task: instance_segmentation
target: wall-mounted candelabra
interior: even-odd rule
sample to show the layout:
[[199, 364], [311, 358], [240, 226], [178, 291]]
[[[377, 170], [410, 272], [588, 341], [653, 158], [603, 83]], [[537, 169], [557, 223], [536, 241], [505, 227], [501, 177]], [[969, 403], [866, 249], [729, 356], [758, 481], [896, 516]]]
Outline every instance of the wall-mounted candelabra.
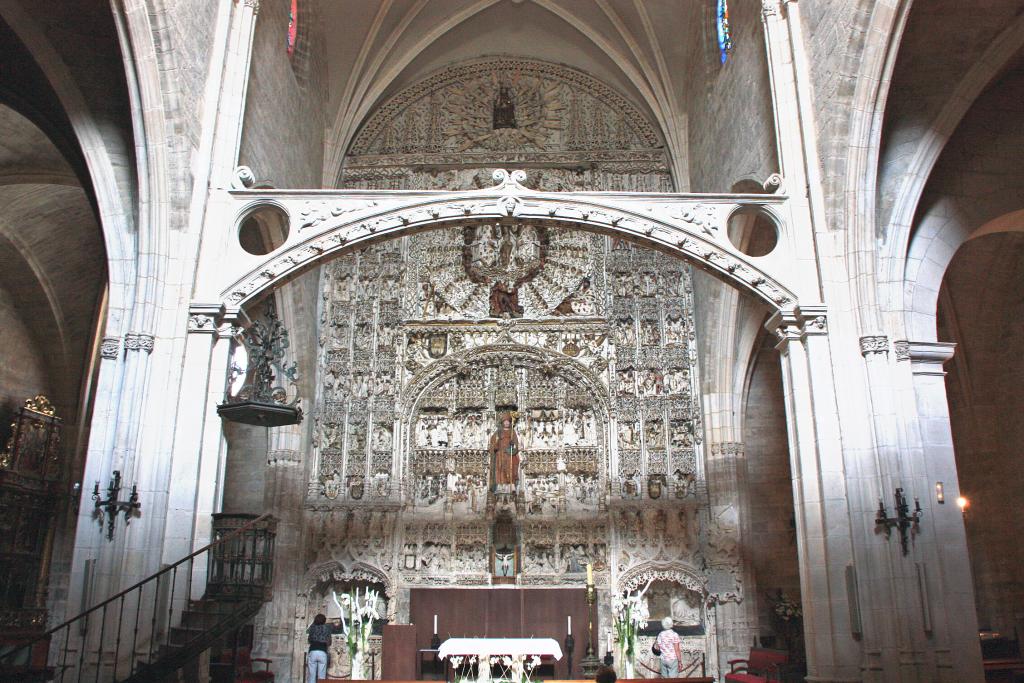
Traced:
[[92, 498], [95, 502], [95, 513], [99, 518], [101, 526], [106, 515], [107, 539], [112, 541], [116, 518], [118, 514], [123, 512], [126, 526], [130, 523], [130, 519], [133, 512], [142, 509], [136, 485], [132, 486], [131, 493], [126, 501], [118, 500], [122, 487], [121, 471], [114, 470], [106, 491], [106, 499], [101, 499], [99, 481], [95, 482]]
[[891, 537], [892, 528], [897, 528], [900, 535], [900, 541], [903, 555], [907, 555], [908, 551], [909, 532], [911, 528], [916, 532], [919, 527], [919, 523], [922, 513], [918, 498], [914, 498], [915, 506], [914, 512], [910, 512], [909, 504], [902, 488], [895, 488], [895, 517], [889, 517], [882, 498], [879, 501], [879, 505], [875, 519], [876, 526], [884, 528], [887, 539]]

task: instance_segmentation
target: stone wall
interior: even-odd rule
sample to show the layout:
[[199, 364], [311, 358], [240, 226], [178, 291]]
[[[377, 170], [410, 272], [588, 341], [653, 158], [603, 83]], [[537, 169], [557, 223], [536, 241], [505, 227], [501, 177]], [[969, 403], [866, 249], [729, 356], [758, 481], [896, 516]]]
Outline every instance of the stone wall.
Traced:
[[[321, 28], [317, 22], [316, 4], [309, 2], [300, 4], [299, 43], [304, 46], [291, 59], [287, 53], [286, 44], [290, 0], [263, 0], [256, 21], [239, 164], [251, 166], [259, 181], [269, 181], [274, 187], [315, 188], [322, 184], [325, 83], [325, 67], [316, 47], [321, 38]], [[310, 59], [310, 64], [293, 64], [293, 59]]]
[[743, 0], [730, 3], [734, 48], [725, 65], [720, 63], [712, 20], [705, 41], [697, 41], [699, 49], [691, 61], [694, 66], [692, 85], [688, 93], [690, 187], [693, 192], [728, 192], [738, 180], [754, 178], [762, 182], [770, 174], [778, 171], [771, 96], [763, 29], [760, 16], [761, 2]]
[[39, 346], [30, 329], [24, 322], [16, 300], [5, 287], [0, 286], [0, 348], [7, 350], [19, 350], [15, 363], [10, 356], [0, 365], [0, 437], [0, 450], [5, 446], [10, 418], [16, 410], [22, 406], [25, 400], [39, 394], [52, 395], [46, 363], [39, 350]]
[[779, 354], [773, 347], [773, 338], [765, 336], [756, 356], [748, 390], [743, 437], [747, 457], [750, 510], [749, 550], [759, 590], [757, 600], [761, 635], [770, 634], [776, 625], [766, 594], [776, 595], [780, 588], [786, 597], [800, 602], [800, 590], [788, 439], [783, 399], [783, 389]]
[[805, 0], [800, 3], [814, 102], [814, 112], [819, 142], [828, 225], [841, 229], [845, 224], [842, 201], [845, 188], [851, 106], [865, 38], [865, 26], [870, 11], [861, 0]]
[[224, 433], [228, 443], [228, 453], [225, 466], [225, 484], [222, 511], [230, 513], [250, 513], [259, 514], [263, 512], [263, 504], [268, 445], [266, 428], [224, 421]]

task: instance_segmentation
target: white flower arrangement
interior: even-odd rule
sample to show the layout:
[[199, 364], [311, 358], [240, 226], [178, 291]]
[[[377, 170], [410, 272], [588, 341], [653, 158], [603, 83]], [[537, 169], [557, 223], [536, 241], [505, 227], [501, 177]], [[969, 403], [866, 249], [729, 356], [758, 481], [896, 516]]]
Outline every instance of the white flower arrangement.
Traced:
[[617, 595], [612, 598], [612, 610], [617, 640], [627, 661], [631, 662], [635, 660], [638, 631], [645, 626], [649, 619], [649, 612], [643, 596], [652, 583], [648, 581], [647, 585], [640, 591], [633, 594]]
[[[342, 595], [340, 601], [336, 592], [332, 591], [332, 597], [339, 610], [341, 618], [342, 631], [345, 636], [347, 648], [352, 662], [353, 678], [356, 678], [357, 669], [361, 674], [361, 656], [368, 651], [370, 637], [373, 625], [373, 620], [381, 618], [376, 607], [379, 597], [379, 592], [368, 588], [361, 595], [358, 587], [355, 590]], [[346, 610], [349, 614], [349, 618], [346, 622]]]

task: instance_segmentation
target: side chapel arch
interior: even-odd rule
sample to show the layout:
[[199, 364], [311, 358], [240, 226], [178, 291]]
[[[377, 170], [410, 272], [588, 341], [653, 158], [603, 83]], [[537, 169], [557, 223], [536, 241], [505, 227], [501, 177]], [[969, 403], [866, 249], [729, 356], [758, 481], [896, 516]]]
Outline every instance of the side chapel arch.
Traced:
[[391, 603], [395, 597], [395, 586], [388, 572], [361, 561], [346, 563], [336, 560], [321, 563], [309, 569], [303, 578], [302, 585], [306, 591], [307, 595], [312, 595], [319, 585], [331, 582], [364, 582], [370, 584], [381, 584], [384, 588], [384, 593], [389, 602], [389, 613], [393, 610]]

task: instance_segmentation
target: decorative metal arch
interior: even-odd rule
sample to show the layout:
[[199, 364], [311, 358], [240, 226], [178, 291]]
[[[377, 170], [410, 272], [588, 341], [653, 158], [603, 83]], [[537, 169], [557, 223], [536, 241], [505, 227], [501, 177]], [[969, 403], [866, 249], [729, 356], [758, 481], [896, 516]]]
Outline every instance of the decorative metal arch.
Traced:
[[237, 308], [261, 296], [264, 292], [327, 259], [376, 242], [437, 228], [510, 218], [608, 234], [634, 241], [689, 261], [754, 296], [776, 311], [792, 309], [798, 301], [794, 291], [731, 247], [724, 230], [729, 216], [738, 206], [758, 206], [772, 213], [780, 226], [785, 226], [773, 208], [787, 199], [778, 195], [726, 195], [721, 197], [635, 196], [625, 193], [578, 193], [571, 195], [536, 192], [522, 185], [526, 172], [497, 169], [494, 174], [495, 187], [461, 193], [399, 192], [305, 192], [234, 190], [231, 194], [237, 200], [236, 221], [262, 202], [275, 201], [289, 211], [292, 232], [284, 247], [241, 273], [230, 273], [230, 263], [253, 263], [239, 248], [224, 255], [227, 268], [220, 269], [219, 297], [227, 308]]

